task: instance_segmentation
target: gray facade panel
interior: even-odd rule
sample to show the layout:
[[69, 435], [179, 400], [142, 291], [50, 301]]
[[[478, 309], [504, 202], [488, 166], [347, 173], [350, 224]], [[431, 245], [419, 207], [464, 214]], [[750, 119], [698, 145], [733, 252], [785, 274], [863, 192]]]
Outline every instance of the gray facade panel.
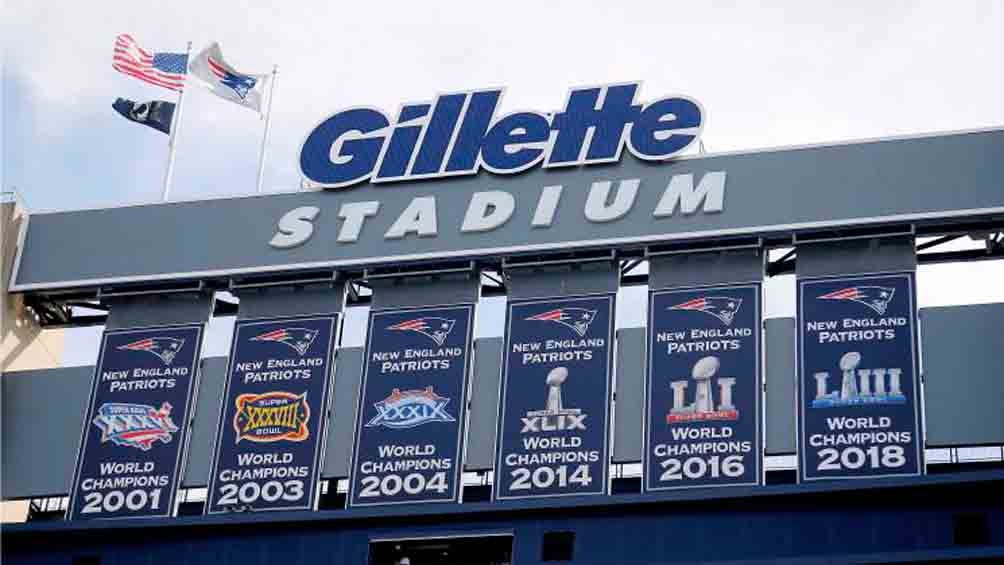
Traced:
[[194, 403], [194, 409], [187, 456], [182, 483], [183, 488], [205, 487], [208, 483], [212, 461], [215, 438], [224, 390], [228, 360], [225, 356], [201, 359], [198, 393]]
[[920, 332], [928, 447], [951, 447], [971, 445], [1004, 445], [1004, 412], [1000, 405], [1004, 395], [1004, 303], [991, 304], [928, 308], [920, 310]]
[[726, 251], [677, 254], [651, 257], [649, 261], [649, 287], [653, 290], [723, 284], [754, 282], [762, 281], [764, 273], [764, 255], [762, 250], [747, 249]]
[[205, 322], [211, 315], [213, 307], [213, 294], [191, 293], [176, 293], [172, 294], [132, 296], [109, 298], [108, 303], [110, 308], [106, 326], [108, 330]]
[[322, 478], [345, 478], [349, 475], [355, 428], [355, 424], [364, 360], [364, 349], [359, 347], [339, 348], [337, 354], [334, 375], [334, 387], [329, 406], [328, 425], [322, 472]]
[[813, 277], [875, 273], [876, 272], [911, 271], [916, 269], [917, 263], [914, 240], [912, 236], [889, 237], [802, 244], [797, 245], [796, 273], [798, 277]]
[[642, 434], [644, 403], [644, 389], [646, 365], [646, 328], [625, 328], [617, 331], [616, 378], [614, 409], [614, 431], [612, 459], [614, 463], [632, 463], [642, 461]]
[[234, 292], [240, 299], [238, 318], [247, 319], [335, 313], [342, 311], [344, 302], [344, 286], [341, 282], [317, 285], [303, 286], [283, 286], [253, 289], [242, 289]]
[[431, 276], [414, 276], [370, 279], [369, 283], [373, 290], [372, 309], [383, 309], [406, 308], [411, 307], [477, 303], [480, 290], [480, 277], [475, 273], [457, 273]]
[[796, 374], [796, 334], [795, 318], [773, 318], [764, 320], [764, 340], [766, 368], [766, 392], [765, 396], [766, 416], [765, 420], [766, 436], [766, 455], [792, 455], [796, 453], [796, 401], [795, 396]]
[[[1004, 213], [1004, 191], [1000, 191], [1004, 160], [997, 158], [1004, 143], [1004, 129], [913, 138], [677, 159], [659, 163], [639, 161], [625, 154], [619, 164], [532, 170], [503, 178], [488, 174], [390, 185], [367, 184], [335, 191], [305, 192], [31, 215], [14, 287], [18, 290], [83, 286], [116, 282], [249, 273], [355, 265], [395, 264], [405, 261], [459, 257], [472, 258], [557, 248], [580, 249], [612, 244], [640, 244], [688, 239], [755, 235], [842, 226], [855, 226]], [[654, 213], [673, 175], [691, 175], [696, 185], [710, 172], [727, 173], [722, 211], [655, 217]], [[583, 211], [592, 183], [638, 179], [638, 195], [624, 216], [608, 221], [589, 221]], [[488, 231], [461, 231], [472, 193], [500, 189], [515, 197], [515, 211], [505, 224]], [[437, 235], [384, 238], [388, 230], [415, 197], [435, 197]], [[312, 238], [297, 247], [279, 249], [268, 246], [281, 216], [298, 207], [317, 207]], [[344, 222], [338, 218], [343, 203], [380, 202], [377, 215], [367, 218], [357, 238], [338, 238]], [[532, 220], [543, 186], [565, 187], [553, 221], [548, 227], [532, 227]], [[954, 190], [962, 181], [967, 190]]]
[[466, 471], [486, 471], [493, 467], [497, 418], [499, 401], [502, 356], [504, 344], [503, 337], [477, 339], [474, 344], [475, 349], [474, 368], [469, 396], [470, 400], [470, 408], [465, 465]]
[[2, 458], [2, 491], [4, 499], [52, 496], [67, 494], [70, 489], [94, 371], [93, 365], [72, 367], [2, 373], [2, 433], [0, 439]]
[[534, 267], [523, 267], [506, 270], [509, 300], [615, 292], [619, 286], [619, 273], [617, 264], [607, 261], [567, 264]]

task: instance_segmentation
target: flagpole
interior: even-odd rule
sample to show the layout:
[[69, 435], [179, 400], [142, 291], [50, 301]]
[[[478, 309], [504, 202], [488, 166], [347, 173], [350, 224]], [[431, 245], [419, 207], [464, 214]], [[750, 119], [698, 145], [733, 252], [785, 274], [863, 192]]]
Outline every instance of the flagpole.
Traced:
[[168, 201], [172, 181], [178, 135], [180, 130], [183, 107], [184, 96], [187, 89], [187, 66], [191, 53], [192, 43], [190, 40], [187, 45], [186, 54], [186, 68], [184, 84], [178, 95], [177, 105], [172, 119], [171, 128], [169, 139], [169, 149], [167, 166], [164, 178], [162, 197], [163, 202]]
[[272, 70], [271, 81], [269, 86], [268, 101], [266, 110], [264, 131], [261, 143], [259, 155], [259, 163], [257, 177], [257, 194], [263, 191], [265, 163], [266, 159], [267, 143], [270, 131], [272, 103], [274, 98], [274, 91], [276, 86], [277, 72], [277, 65], [274, 65]]

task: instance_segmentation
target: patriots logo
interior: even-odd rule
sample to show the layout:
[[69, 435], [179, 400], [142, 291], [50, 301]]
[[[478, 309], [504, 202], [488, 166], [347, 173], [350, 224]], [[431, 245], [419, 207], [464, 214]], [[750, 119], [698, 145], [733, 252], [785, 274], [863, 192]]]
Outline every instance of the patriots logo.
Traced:
[[318, 330], [314, 330], [301, 328], [279, 328], [250, 338], [250, 341], [267, 341], [283, 343], [296, 351], [301, 358], [306, 354], [319, 332]]
[[164, 364], [168, 366], [172, 364], [176, 356], [181, 350], [184, 344], [184, 339], [164, 337], [155, 337], [151, 338], [147, 338], [119, 346], [115, 349], [129, 351], [143, 351], [148, 352], [158, 357]]
[[857, 286], [842, 289], [819, 296], [818, 299], [829, 300], [848, 300], [859, 303], [871, 309], [880, 315], [884, 315], [893, 297], [895, 289], [886, 287], [876, 286]]
[[581, 308], [570, 307], [554, 309], [528, 317], [526, 320], [545, 321], [550, 321], [555, 322], [571, 329], [580, 337], [584, 337], [587, 332], [597, 313], [597, 310], [589, 310]]
[[251, 76], [238, 74], [228, 69], [212, 58], [208, 58], [209, 67], [214, 76], [216, 76], [220, 83], [230, 88], [241, 100], [245, 100], [249, 91], [253, 90], [257, 83], [257, 79]]
[[455, 320], [448, 319], [437, 317], [424, 317], [405, 321], [389, 326], [386, 329], [394, 331], [412, 331], [423, 335], [433, 340], [438, 346], [442, 346], [455, 325]]
[[669, 307], [668, 310], [682, 310], [697, 311], [705, 313], [715, 317], [727, 326], [731, 325], [737, 312], [739, 311], [743, 299], [727, 297], [713, 297], [700, 297]]

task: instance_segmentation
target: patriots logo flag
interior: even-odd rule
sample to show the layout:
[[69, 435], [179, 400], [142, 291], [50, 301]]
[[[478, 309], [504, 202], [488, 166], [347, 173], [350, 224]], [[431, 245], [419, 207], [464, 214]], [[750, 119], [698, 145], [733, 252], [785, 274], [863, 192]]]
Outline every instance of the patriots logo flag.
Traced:
[[895, 289], [887, 287], [877, 286], [856, 286], [841, 289], [817, 297], [818, 299], [827, 300], [847, 300], [859, 303], [871, 309], [880, 315], [884, 315], [893, 297]]
[[280, 328], [260, 334], [250, 338], [250, 341], [266, 341], [283, 343], [296, 351], [301, 358], [306, 354], [319, 332], [315, 330], [300, 328]]
[[551, 310], [528, 317], [526, 320], [545, 321], [555, 322], [571, 329], [580, 337], [584, 337], [587, 332], [597, 313], [597, 310], [590, 310], [582, 308], [569, 307]]
[[260, 113], [262, 109], [262, 105], [264, 84], [268, 76], [241, 72], [226, 62], [218, 43], [213, 42], [194, 57], [189, 66], [189, 73], [211, 92], [224, 99], [252, 109]]
[[700, 297], [669, 307], [670, 310], [685, 310], [702, 312], [710, 315], [720, 320], [723, 324], [727, 326], [731, 325], [737, 312], [739, 311], [743, 299], [727, 297], [711, 296], [709, 297]]
[[412, 331], [423, 335], [434, 341], [438, 346], [442, 346], [455, 325], [455, 320], [438, 317], [423, 317], [401, 322], [387, 327], [386, 330], [397, 331]]
[[141, 351], [148, 352], [156, 356], [166, 365], [171, 365], [176, 356], [181, 350], [185, 342], [184, 339], [164, 337], [154, 337], [139, 340], [123, 345], [117, 347], [116, 350], [131, 351]]

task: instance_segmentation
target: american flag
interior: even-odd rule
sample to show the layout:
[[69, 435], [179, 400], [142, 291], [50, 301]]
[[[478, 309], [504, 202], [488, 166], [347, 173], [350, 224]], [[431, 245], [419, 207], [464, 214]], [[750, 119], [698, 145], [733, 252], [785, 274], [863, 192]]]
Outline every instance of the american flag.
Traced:
[[116, 37], [113, 58], [113, 69], [146, 82], [172, 90], [179, 91], [183, 90], [187, 69], [187, 55], [183, 53], [152, 53], [140, 47], [130, 35], [122, 34]]

